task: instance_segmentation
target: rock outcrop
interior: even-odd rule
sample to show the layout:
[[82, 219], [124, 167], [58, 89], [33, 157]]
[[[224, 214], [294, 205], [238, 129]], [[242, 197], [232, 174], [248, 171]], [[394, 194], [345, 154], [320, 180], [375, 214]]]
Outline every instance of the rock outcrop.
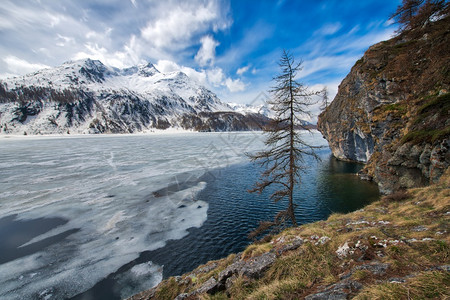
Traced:
[[355, 65], [340, 85], [335, 99], [319, 117], [318, 128], [329, 142], [333, 155], [340, 159], [365, 163], [366, 167], [360, 174], [363, 178], [375, 180], [383, 193], [390, 193], [398, 189], [422, 186], [438, 180], [450, 163], [450, 96], [449, 92], [450, 82], [450, 16], [429, 24], [425, 27], [403, 32], [390, 40], [373, 45]]
[[215, 261], [211, 261], [186, 274], [165, 279], [158, 286], [133, 296], [129, 300], [166, 299], [270, 299], [378, 299], [390, 298], [395, 299], [418, 298], [447, 299], [450, 295], [448, 258], [450, 238], [448, 230], [448, 221], [450, 214], [450, 169], [447, 170], [437, 184], [389, 195], [357, 211], [347, 214], [334, 214], [326, 220], [288, 229], [275, 236], [269, 236], [255, 244], [248, 246], [243, 252]]

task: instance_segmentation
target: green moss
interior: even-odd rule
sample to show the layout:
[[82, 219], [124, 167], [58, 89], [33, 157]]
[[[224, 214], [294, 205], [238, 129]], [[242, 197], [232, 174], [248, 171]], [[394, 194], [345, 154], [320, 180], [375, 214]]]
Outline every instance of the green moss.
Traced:
[[442, 129], [427, 130], [427, 129], [411, 131], [403, 137], [401, 141], [402, 143], [411, 142], [414, 144], [418, 144], [424, 142], [429, 142], [433, 143], [440, 140], [444, 139], [446, 137], [450, 136], [450, 126], [448, 126]]
[[409, 41], [397, 44], [392, 47], [392, 52], [397, 55], [406, 49], [407, 50], [414, 46], [415, 43], [416, 45], [417, 40], [411, 40]]
[[407, 107], [405, 103], [396, 103], [392, 104], [389, 104], [382, 107], [384, 111], [397, 111], [401, 113], [406, 113], [407, 109]]
[[441, 115], [448, 115], [448, 111], [450, 110], [450, 93], [447, 93], [436, 97], [434, 97], [429, 101], [420, 107], [417, 112], [418, 115], [425, 114], [431, 111], [439, 111]]

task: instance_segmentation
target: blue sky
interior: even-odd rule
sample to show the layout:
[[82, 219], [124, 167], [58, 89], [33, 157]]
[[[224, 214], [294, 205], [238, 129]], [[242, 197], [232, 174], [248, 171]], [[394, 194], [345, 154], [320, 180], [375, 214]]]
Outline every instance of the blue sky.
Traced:
[[22, 75], [41, 68], [61, 65], [64, 61], [86, 58], [98, 59], [110, 66], [125, 67], [151, 61], [162, 72], [181, 70], [217, 93], [220, 98], [227, 102], [251, 103], [260, 92], [267, 92], [271, 85], [271, 80], [278, 72], [278, 62], [283, 48], [290, 50], [298, 60], [303, 60], [303, 70], [297, 79], [315, 88], [328, 87], [331, 97], [336, 93], [338, 85], [353, 65], [370, 45], [390, 38], [397, 27], [387, 19], [401, 1], [397, 0], [362, 0], [358, 1], [334, 0], [263, 0], [257, 1], [243, 0], [217, 1], [211, 0], [167, 1], [135, 0], [3, 0], [0, 9], [0, 77]]

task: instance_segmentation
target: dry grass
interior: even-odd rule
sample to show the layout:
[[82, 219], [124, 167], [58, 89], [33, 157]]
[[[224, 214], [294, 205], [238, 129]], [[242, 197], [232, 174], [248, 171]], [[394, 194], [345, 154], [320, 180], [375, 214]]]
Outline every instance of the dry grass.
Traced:
[[293, 279], [277, 280], [273, 281], [268, 284], [261, 287], [257, 290], [249, 295], [245, 299], [253, 300], [264, 299], [288, 299], [288, 294], [293, 294], [305, 288], [305, 284], [296, 278], [291, 278]]
[[163, 300], [168, 299], [173, 299], [178, 295], [183, 292], [181, 287], [178, 284], [173, 277], [172, 277], [167, 280], [166, 280], [164, 285], [160, 285], [157, 290], [155, 294], [155, 299], [159, 299]]
[[[290, 243], [295, 239], [302, 238], [305, 242], [297, 249], [283, 253], [258, 281], [243, 277], [238, 277], [227, 291], [220, 292], [214, 295], [196, 295], [201, 299], [300, 299], [324, 286], [338, 282], [341, 274], [347, 273], [355, 266], [373, 261], [389, 264], [389, 272], [383, 277], [374, 277], [372, 273], [366, 270], [354, 270], [350, 277], [364, 284], [365, 288], [357, 295], [357, 299], [408, 299], [443, 298], [448, 297], [449, 283], [449, 274], [438, 271], [429, 271], [438, 266], [450, 264], [450, 239], [448, 231], [450, 217], [447, 213], [450, 209], [450, 170], [448, 170], [439, 183], [431, 187], [409, 190], [406, 195], [396, 195], [389, 201], [385, 198], [367, 206], [362, 210], [347, 214], [332, 214], [328, 220], [289, 229], [273, 237], [271, 242], [250, 245], [243, 253], [241, 260], [257, 256]], [[178, 282], [173, 278], [166, 279], [157, 289], [156, 299], [172, 299], [182, 292], [191, 292], [197, 289], [207, 280], [212, 277], [218, 278], [218, 274], [236, 259], [236, 255], [231, 255], [225, 259], [209, 263], [182, 277], [183, 284]], [[353, 247], [358, 242], [368, 247], [365, 253], [357, 252], [342, 259], [337, 257], [336, 250], [346, 242]], [[408, 278], [412, 276], [406, 283], [388, 283], [389, 277]], [[318, 237], [328, 236], [330, 240], [323, 244], [318, 243]], [[213, 264], [217, 266], [208, 272], [200, 271]], [[378, 246], [380, 242], [386, 246]]]
[[269, 243], [265, 243], [261, 244], [253, 244], [247, 247], [244, 251], [242, 255], [242, 259], [248, 259], [252, 257], [258, 256], [264, 253], [268, 252], [273, 248], [273, 244]]
[[381, 299], [385, 300], [412, 299], [449, 299], [450, 295], [450, 276], [449, 272], [441, 271], [430, 271], [428, 272], [423, 272], [403, 283], [387, 283], [370, 285], [363, 290], [355, 299], [366, 300], [374, 300]]

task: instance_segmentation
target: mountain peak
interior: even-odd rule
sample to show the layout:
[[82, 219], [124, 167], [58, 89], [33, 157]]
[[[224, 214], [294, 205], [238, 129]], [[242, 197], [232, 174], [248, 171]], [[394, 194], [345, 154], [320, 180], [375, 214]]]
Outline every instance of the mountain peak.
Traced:
[[138, 75], [146, 77], [152, 76], [158, 73], [160, 73], [152, 63], [148, 62], [147, 64], [143, 64], [138, 66]]

